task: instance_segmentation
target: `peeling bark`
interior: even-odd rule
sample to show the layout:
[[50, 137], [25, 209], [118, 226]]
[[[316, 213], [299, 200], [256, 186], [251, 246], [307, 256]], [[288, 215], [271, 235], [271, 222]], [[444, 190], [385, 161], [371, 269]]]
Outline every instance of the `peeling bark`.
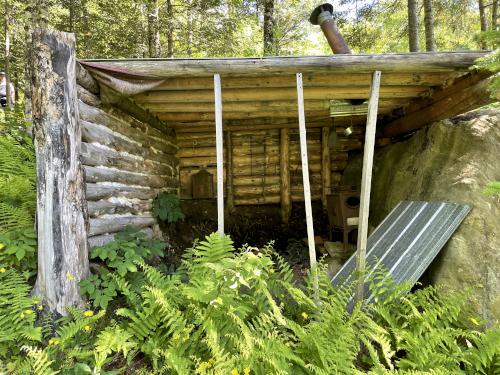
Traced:
[[75, 63], [75, 39], [73, 34], [44, 30], [36, 30], [33, 35], [34, 48], [33, 73], [31, 84], [35, 151], [36, 151], [37, 187], [38, 270], [38, 274], [33, 294], [44, 298], [44, 303], [50, 312], [66, 315], [66, 306], [80, 306], [84, 303], [79, 292], [78, 282], [88, 276], [89, 272], [87, 233], [88, 235], [88, 219], [83, 168], [80, 161], [81, 137], [77, 99]]

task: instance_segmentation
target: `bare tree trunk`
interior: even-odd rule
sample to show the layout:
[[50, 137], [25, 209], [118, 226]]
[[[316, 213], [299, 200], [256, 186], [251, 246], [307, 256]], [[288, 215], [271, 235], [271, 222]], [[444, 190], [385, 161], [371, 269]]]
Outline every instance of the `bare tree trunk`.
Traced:
[[410, 52], [417, 52], [420, 50], [419, 43], [419, 31], [418, 8], [418, 0], [408, 0], [408, 26], [409, 44], [409, 48]]
[[159, 21], [159, 17], [158, 0], [147, 0], [147, 4], [148, 36], [148, 49], [150, 58], [156, 58], [160, 57], [161, 53], [160, 32]]
[[172, 58], [174, 54], [174, 41], [173, 37], [174, 29], [174, 17], [172, 1], [170, 0], [166, 0], [167, 14], [167, 56], [168, 58]]
[[492, 25], [491, 29], [496, 31], [497, 29], [498, 31], [498, 16], [499, 0], [493, 0], [492, 5]]
[[5, 60], [5, 69], [6, 91], [6, 98], [7, 106], [6, 104], [7, 114], [12, 107], [12, 100], [15, 99], [11, 97], [11, 92], [10, 85], [11, 87], [10, 76], [10, 32], [9, 28], [10, 24], [10, 14], [9, 9], [10, 11], [10, 6], [8, 0], [5, 0]]
[[193, 22], [192, 7], [191, 2], [190, 0], [186, 3], [188, 3], [187, 8], [187, 53], [188, 57], [192, 57], [192, 51], [193, 31]]
[[484, 3], [484, 0], [478, 0], [479, 8], [480, 20], [480, 24], [481, 32], [483, 32], [487, 31], [487, 24], [486, 11]]
[[[484, 0], [478, 0], [479, 9], [480, 21], [480, 26], [481, 32], [486, 32], [487, 30], [487, 21]], [[485, 49], [487, 48], [486, 44], [484, 40], [481, 40], [480, 45], [481, 49]]]
[[76, 90], [75, 47], [75, 39], [73, 34], [36, 29], [33, 36], [33, 72], [31, 84], [33, 117], [37, 175], [37, 220], [38, 242], [38, 274], [33, 294], [42, 297], [47, 311], [66, 316], [66, 306], [83, 306], [83, 301], [80, 295], [78, 282], [89, 276], [88, 245], [88, 219], [83, 168], [80, 161], [81, 149], [81, 134]]
[[272, 55], [274, 51], [274, 0], [264, 0], [264, 18], [263, 37], [264, 55]]
[[69, 31], [72, 33], [76, 32], [75, 31], [75, 0], [69, 0], [69, 5], [68, 3], [69, 11]]
[[425, 35], [426, 37], [426, 51], [435, 51], [436, 49], [434, 31], [434, 13], [432, 4], [432, 0], [423, 0], [424, 8]]

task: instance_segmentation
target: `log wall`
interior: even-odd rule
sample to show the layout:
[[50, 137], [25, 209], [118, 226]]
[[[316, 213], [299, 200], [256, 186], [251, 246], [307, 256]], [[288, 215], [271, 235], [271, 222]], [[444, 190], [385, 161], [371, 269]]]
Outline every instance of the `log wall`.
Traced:
[[121, 231], [128, 225], [143, 228], [150, 233], [157, 223], [151, 212], [152, 200], [162, 191], [178, 193], [179, 182], [177, 148], [176, 136], [167, 127], [164, 132], [133, 116], [109, 104], [103, 104], [99, 95], [99, 89], [80, 66], [77, 77], [79, 116], [82, 133], [81, 159], [85, 171], [86, 189], [89, 217], [89, 242], [92, 247], [109, 241], [114, 233]]
[[[225, 197], [228, 191], [233, 194], [234, 205], [279, 204], [282, 200], [282, 178], [287, 178], [281, 173], [282, 153], [286, 145], [281, 142], [282, 130], [269, 125], [268, 129], [230, 131], [232, 147], [229, 151], [226, 142], [224, 143], [225, 179]], [[327, 149], [326, 154], [329, 159], [325, 161], [329, 167], [330, 179], [323, 179], [323, 148], [325, 140], [321, 133], [326, 131], [320, 127], [307, 129], [308, 153], [312, 200], [321, 200], [326, 180], [331, 184], [326, 189], [339, 184], [342, 172], [347, 163], [348, 151], [362, 148], [362, 135], [360, 131], [348, 137], [343, 137], [343, 128], [337, 129], [339, 136], [336, 146]], [[178, 153], [180, 169], [181, 198], [188, 199], [192, 197], [192, 175], [202, 168], [207, 169], [214, 177], [214, 193], [216, 189], [216, 179], [215, 132], [198, 133], [177, 131], [179, 149]], [[303, 192], [298, 125], [297, 129], [291, 128], [288, 133], [288, 150], [289, 184], [291, 201], [304, 201]], [[232, 176], [231, 189], [228, 190], [226, 175], [230, 172]], [[231, 152], [231, 171], [227, 170], [228, 152]]]

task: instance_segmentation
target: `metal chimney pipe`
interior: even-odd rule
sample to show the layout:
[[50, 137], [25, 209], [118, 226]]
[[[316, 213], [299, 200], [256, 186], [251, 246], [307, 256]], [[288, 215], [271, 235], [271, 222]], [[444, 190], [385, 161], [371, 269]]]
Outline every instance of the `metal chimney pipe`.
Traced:
[[326, 3], [315, 8], [311, 14], [309, 20], [314, 25], [320, 25], [323, 32], [334, 54], [352, 54], [352, 52], [348, 46], [339, 30], [333, 17], [333, 5]]

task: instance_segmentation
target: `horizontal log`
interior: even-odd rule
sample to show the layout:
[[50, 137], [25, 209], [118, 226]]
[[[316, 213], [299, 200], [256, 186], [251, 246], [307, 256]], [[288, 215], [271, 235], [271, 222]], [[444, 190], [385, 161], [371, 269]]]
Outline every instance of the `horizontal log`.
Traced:
[[91, 106], [98, 107], [102, 105], [100, 98], [86, 89], [79, 85], [77, 85], [77, 95], [78, 99], [87, 104]]
[[179, 184], [178, 178], [174, 177], [157, 175], [149, 175], [145, 173], [137, 172], [125, 171], [113, 168], [103, 167], [84, 166], [86, 178], [86, 182], [94, 183], [103, 182], [113, 182], [133, 185], [146, 186], [152, 188], [177, 188]]
[[93, 218], [89, 219], [90, 225], [89, 237], [93, 236], [110, 233], [115, 233], [120, 231], [124, 229], [128, 226], [139, 228], [144, 228], [155, 224], [156, 220], [151, 216], [143, 215], [145, 216], [121, 215], [113, 215], [113, 216], [102, 218]]
[[171, 176], [172, 177], [176, 176], [177, 170], [178, 158], [172, 157], [169, 161], [171, 164], [160, 163], [148, 160], [144, 160], [139, 157], [124, 153], [120, 153], [104, 146], [94, 144], [90, 144], [82, 142], [81, 149], [81, 156], [83, 165], [98, 167], [102, 166], [115, 168], [131, 172], [140, 171], [150, 174]]
[[258, 186], [267, 185], [275, 185], [280, 183], [280, 175], [272, 175], [270, 176], [235, 176], [233, 179], [233, 186], [243, 186], [254, 185]]
[[134, 100], [129, 97], [121, 95], [109, 87], [102, 84], [101, 91], [101, 100], [105, 103], [117, 108], [144, 123], [158, 130], [167, 136], [175, 136], [175, 131], [167, 126], [167, 124], [160, 120], [156, 116], [137, 104]]
[[[224, 102], [269, 101], [276, 101], [293, 100], [297, 98], [296, 88], [253, 88], [251, 89], [227, 89], [222, 91], [223, 109], [224, 107]], [[194, 102], [213, 102], [214, 98], [214, 94], [213, 90], [187, 90], [185, 91], [157, 91], [140, 94], [135, 97], [138, 103], [144, 104], [151, 103], [171, 103]], [[353, 99], [367, 99], [369, 95], [370, 86], [362, 87], [351, 86], [337, 87], [314, 87], [304, 88], [304, 100]], [[428, 87], [418, 86], [382, 86], [380, 89], [380, 97], [385, 99], [390, 98], [409, 98], [417, 96], [428, 91]]]
[[134, 215], [147, 213], [151, 212], [152, 200], [127, 199], [123, 197], [113, 197], [106, 200], [92, 201], [88, 201], [88, 208], [89, 216], [92, 218], [98, 217], [103, 215], [126, 214]]
[[234, 186], [234, 194], [235, 198], [249, 198], [257, 196], [279, 194], [280, 192], [280, 184], [274, 185], [252, 186]]
[[[224, 125], [224, 130], [235, 131], [248, 129], [250, 127], [255, 130], [284, 129], [282, 128], [294, 129], [298, 127], [296, 119], [282, 119], [284, 120], [288, 120], [283, 123], [276, 122], [278, 123], [271, 122], [268, 124], [261, 124], [255, 125], [249, 122], [247, 125]], [[174, 124], [169, 124], [176, 129], [177, 134], [194, 133], [208, 133], [215, 132], [213, 126], [184, 123], [178, 123]], [[336, 126], [346, 125], [351, 126], [359, 126], [366, 123], [366, 116], [354, 116], [350, 118], [344, 117], [335, 120]], [[330, 126], [332, 124], [332, 120], [329, 116], [321, 121], [308, 121], [306, 117], [306, 124], [307, 130], [319, 128], [326, 126]], [[281, 120], [276, 118], [272, 120]], [[258, 119], [262, 121], [267, 119]], [[227, 121], [230, 123], [231, 119]]]
[[[449, 72], [421, 73], [400, 73], [384, 72], [384, 76], [381, 80], [381, 85], [411, 85], [438, 86], [455, 77], [461, 73]], [[303, 79], [304, 87], [325, 86], [366, 86], [371, 84], [371, 74], [367, 73], [353, 74], [337, 74], [333, 72], [328, 74], [316, 73], [308, 73], [303, 75]], [[293, 73], [288, 75], [272, 76], [260, 76], [258, 80], [254, 77], [224, 77], [221, 81], [222, 89], [241, 88], [288, 87], [296, 87], [296, 78]], [[162, 84], [152, 89], [151, 91], [176, 90], [196, 90], [213, 88], [213, 79], [204, 77], [183, 77], [181, 78], [172, 78], [168, 79]]]
[[158, 195], [159, 190], [146, 187], [142, 187], [128, 186], [123, 184], [111, 183], [100, 183], [96, 184], [90, 183], [86, 183], [86, 195], [88, 201], [96, 201], [113, 197], [119, 197], [144, 200], [152, 199]]
[[[88, 242], [89, 240], [89, 245], [90, 247], [103, 246], [114, 240], [115, 236], [115, 234], [103, 234], [105, 235], [100, 235], [89, 237]], [[144, 228], [144, 229], [140, 231], [146, 234], [146, 238], [153, 238], [154, 234], [152, 229], [150, 228]]]
[[90, 106], [79, 100], [79, 112], [80, 120], [102, 125], [135, 141], [147, 147], [150, 146], [167, 154], [174, 154], [177, 150], [176, 145], [166, 140], [159, 140], [149, 136], [134, 128], [128, 123], [108, 113], [101, 109]]
[[437, 121], [442, 120], [466, 112], [495, 101], [491, 96], [488, 89], [491, 79], [484, 79], [486, 74], [480, 73], [467, 76], [460, 79], [454, 84], [448, 87], [438, 91], [431, 97], [424, 100], [416, 101], [408, 108], [407, 114], [391, 122], [383, 127], [382, 136], [388, 138], [411, 132], [431, 123]]
[[77, 63], [76, 66], [76, 80], [77, 84], [89, 91], [90, 93], [95, 94], [99, 94], [100, 90], [99, 86], [97, 82], [85, 68], [79, 63]]
[[[280, 111], [297, 112], [297, 100], [277, 100], [275, 101], [249, 101], [227, 102], [223, 102], [223, 109], [224, 117], [231, 112], [273, 112]], [[214, 104], [210, 102], [167, 102], [165, 103], [148, 103], [143, 105], [149, 110], [159, 114], [164, 113], [196, 113], [203, 112], [212, 114], [215, 110]], [[330, 111], [330, 100], [326, 99], [313, 100], [304, 100], [305, 108], [306, 112], [319, 111]], [[396, 98], [394, 99], [384, 99], [379, 102], [379, 108], [384, 109], [398, 107], [407, 102]]]
[[133, 128], [138, 130], [154, 139], [158, 140], [171, 145], [175, 146], [177, 138], [176, 135], [171, 132], [170, 131], [166, 133], [159, 130], [148, 124], [141, 121], [129, 114], [119, 109], [112, 106], [105, 106], [103, 109], [109, 114], [127, 123]]
[[117, 60], [90, 60], [95, 63], [102, 62], [108, 66], [128, 69], [134, 72], [168, 78], [171, 77], [194, 76], [209, 77], [216, 73], [223, 75], [270, 75], [320, 72], [343, 73], [370, 73], [376, 70], [380, 70], [384, 72], [427, 72], [465, 71], [474, 64], [476, 59], [487, 54], [487, 51], [465, 51], [459, 52], [405, 53], [336, 55], [330, 56], [317, 56], [250, 58], [191, 59]]
[[280, 195], [271, 195], [267, 196], [263, 196], [250, 198], [235, 198], [234, 203], [236, 205], [254, 205], [271, 204], [275, 204], [280, 203], [281, 199]]
[[171, 154], [167, 154], [150, 147], [143, 147], [143, 145], [128, 137], [114, 131], [102, 125], [92, 123], [84, 120], [80, 120], [82, 131], [82, 141], [89, 143], [97, 143], [108, 147], [120, 152], [126, 152], [133, 155], [139, 156], [146, 160], [150, 160], [158, 162], [168, 162], [172, 158]]

